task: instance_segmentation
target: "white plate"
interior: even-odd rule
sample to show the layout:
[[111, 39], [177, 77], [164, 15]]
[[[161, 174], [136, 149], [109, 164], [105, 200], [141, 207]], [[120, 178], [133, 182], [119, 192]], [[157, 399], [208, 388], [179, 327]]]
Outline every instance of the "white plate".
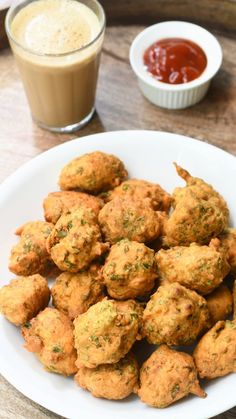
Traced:
[[[147, 179], [161, 184], [170, 193], [174, 187], [183, 183], [176, 174], [172, 162], [176, 161], [194, 175], [203, 178], [214, 186], [227, 200], [231, 213], [231, 223], [236, 226], [236, 158], [223, 151], [206, 143], [182, 136], [168, 133], [148, 131], [121, 131], [98, 134], [68, 142], [52, 149], [35, 158], [19, 169], [0, 186], [0, 227], [1, 235], [0, 268], [0, 285], [7, 283], [13, 276], [7, 269], [9, 253], [12, 246], [16, 241], [13, 234], [16, 227], [29, 220], [36, 220], [43, 217], [42, 201], [48, 192], [56, 190], [58, 175], [63, 165], [76, 156], [92, 151], [99, 150], [117, 155], [124, 161], [130, 176]], [[18, 329], [1, 317], [0, 322], [0, 373], [21, 392], [32, 400], [56, 413], [71, 419], [131, 419], [138, 416], [144, 419], [203, 419], [211, 417], [236, 405], [236, 375], [232, 374], [220, 379], [214, 380], [205, 387], [209, 397], [205, 399], [190, 397], [168, 408], [162, 410], [149, 407], [140, 402], [136, 396], [132, 396], [126, 400], [117, 402], [93, 398], [89, 393], [77, 387], [71, 379], [44, 372], [42, 366], [33, 355], [22, 348], [23, 340]]]

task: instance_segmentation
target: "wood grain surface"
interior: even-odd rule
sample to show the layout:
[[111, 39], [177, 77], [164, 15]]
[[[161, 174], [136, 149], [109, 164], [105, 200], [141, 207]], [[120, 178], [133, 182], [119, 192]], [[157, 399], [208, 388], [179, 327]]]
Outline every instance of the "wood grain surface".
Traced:
[[162, 20], [185, 20], [208, 26], [214, 29], [219, 29], [225, 32], [236, 32], [236, 0], [200, 0], [196, 1], [190, 0], [127, 0], [121, 0], [117, 1], [107, 0], [100, 0], [105, 9], [109, 25], [110, 24], [118, 24], [122, 23], [135, 24], [142, 22], [148, 24], [156, 23]]
[[[4, 26], [5, 18], [7, 10], [6, 9], [4, 10], [0, 10], [0, 50], [7, 47], [9, 45], [5, 30], [5, 24]], [[0, 8], [1, 6], [1, 0], [0, 1]]]
[[[197, 138], [215, 145], [236, 155], [235, 125], [236, 115], [236, 40], [233, 34], [216, 33], [224, 51], [224, 62], [221, 70], [214, 80], [207, 96], [202, 102], [189, 109], [180, 111], [171, 111], [158, 108], [148, 102], [141, 94], [129, 64], [128, 54], [131, 42], [143, 26], [120, 26], [111, 26], [107, 29], [99, 80], [96, 109], [97, 113], [93, 119], [84, 129], [73, 135], [56, 135], [40, 129], [32, 122], [29, 110], [13, 57], [8, 48], [0, 52], [0, 102], [1, 106], [0, 117], [0, 182], [24, 163], [45, 150], [76, 137], [105, 131], [127, 129], [145, 129], [160, 130], [183, 134]], [[35, 404], [22, 395], [2, 378], [0, 378], [0, 419], [24, 419], [58, 418], [60, 417]], [[236, 409], [220, 415], [216, 419], [229, 419], [236, 418]], [[111, 4], [118, 5], [118, 1]]]

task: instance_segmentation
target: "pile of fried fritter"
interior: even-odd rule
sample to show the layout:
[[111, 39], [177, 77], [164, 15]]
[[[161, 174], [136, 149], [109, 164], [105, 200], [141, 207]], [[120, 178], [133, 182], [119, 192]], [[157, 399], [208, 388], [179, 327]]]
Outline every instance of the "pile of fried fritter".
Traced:
[[[74, 159], [62, 169], [59, 179], [60, 191], [50, 193], [43, 201], [45, 221], [31, 221], [18, 228], [19, 242], [12, 248], [9, 266], [10, 271], [19, 276], [0, 289], [0, 311], [10, 322], [21, 327], [26, 349], [35, 354], [48, 371], [68, 376], [74, 374], [76, 383], [97, 397], [120, 400], [135, 392], [145, 404], [161, 408], [166, 407], [191, 393], [201, 397], [207, 396], [198, 381], [198, 377], [208, 380], [236, 371], [236, 318], [233, 314], [236, 291], [234, 276], [236, 272], [236, 229], [229, 227], [229, 210], [222, 196], [203, 180], [191, 176], [186, 170], [175, 164], [178, 175], [186, 182], [185, 186], [176, 188], [171, 196], [160, 185], [144, 180], [126, 178], [128, 174], [122, 161], [115, 156], [96, 151]], [[136, 359], [137, 340], [143, 340], [157, 347], [140, 367]], [[175, 348], [184, 345], [189, 353], [189, 345], [194, 345], [192, 356]], [[55, 280], [50, 291], [46, 278], [54, 276]], [[51, 295], [53, 304], [48, 307]]]

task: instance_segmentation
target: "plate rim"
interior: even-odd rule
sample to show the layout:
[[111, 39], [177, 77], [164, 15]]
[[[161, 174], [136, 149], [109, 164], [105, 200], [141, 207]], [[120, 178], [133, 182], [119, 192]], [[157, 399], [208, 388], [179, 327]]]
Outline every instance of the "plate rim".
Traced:
[[149, 135], [154, 133], [158, 135], [161, 134], [165, 136], [167, 135], [173, 137], [173, 138], [177, 136], [184, 140], [187, 139], [196, 144], [200, 144], [207, 149], [213, 149], [218, 152], [225, 154], [225, 157], [230, 158], [236, 159], [236, 156], [221, 148], [215, 145], [199, 139], [189, 136], [182, 134], [165, 131], [157, 130], [111, 130], [113, 131], [108, 131], [91, 134], [85, 136], [79, 137], [74, 138], [66, 141], [41, 152], [27, 161], [21, 165], [12, 173], [5, 178], [0, 185], [0, 199], [1, 197], [1, 193], [3, 188], [7, 187], [9, 182], [20, 172], [31, 167], [32, 162], [39, 161], [44, 157], [41, 156], [50, 155], [55, 149], [57, 150], [62, 149], [68, 145], [66, 144], [73, 144], [76, 142], [84, 142], [88, 139], [96, 137], [101, 137], [112, 134], [137, 133], [141, 133]]

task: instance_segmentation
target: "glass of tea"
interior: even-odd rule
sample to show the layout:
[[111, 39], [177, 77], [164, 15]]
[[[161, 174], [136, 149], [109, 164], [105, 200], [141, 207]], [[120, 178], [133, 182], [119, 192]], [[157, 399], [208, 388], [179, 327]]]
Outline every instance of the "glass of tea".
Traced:
[[19, 0], [13, 3], [6, 16], [6, 29], [10, 44], [18, 65], [31, 111], [33, 119], [38, 125], [51, 131], [64, 133], [78, 130], [90, 120], [94, 112], [95, 97], [100, 57], [103, 42], [105, 27], [105, 15], [102, 6], [95, 0]]

